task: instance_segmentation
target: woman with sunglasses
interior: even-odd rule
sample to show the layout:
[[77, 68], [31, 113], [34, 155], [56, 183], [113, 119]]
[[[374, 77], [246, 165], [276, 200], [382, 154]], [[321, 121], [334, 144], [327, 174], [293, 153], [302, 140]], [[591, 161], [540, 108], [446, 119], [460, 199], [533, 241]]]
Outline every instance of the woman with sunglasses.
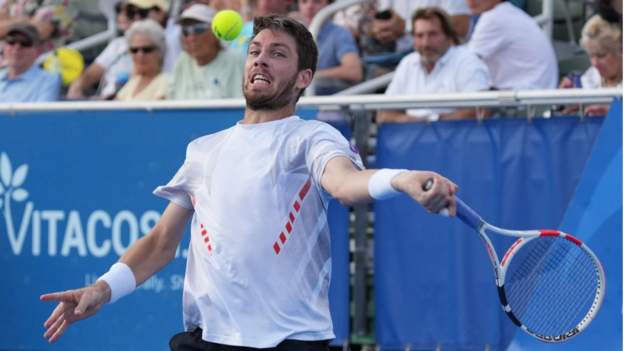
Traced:
[[162, 71], [164, 55], [166, 51], [165, 36], [164, 31], [161, 26], [151, 19], [134, 22], [125, 35], [133, 64], [133, 71], [130, 79], [121, 89], [116, 96], [116, 100], [152, 100], [165, 99], [168, 85], [168, 76]]

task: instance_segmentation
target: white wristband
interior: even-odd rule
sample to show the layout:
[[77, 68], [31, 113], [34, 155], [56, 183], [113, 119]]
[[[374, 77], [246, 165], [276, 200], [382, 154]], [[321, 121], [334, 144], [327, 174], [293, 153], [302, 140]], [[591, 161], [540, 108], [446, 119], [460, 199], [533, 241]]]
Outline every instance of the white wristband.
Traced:
[[136, 287], [136, 280], [132, 271], [128, 265], [121, 262], [117, 262], [110, 267], [109, 271], [101, 276], [98, 280], [103, 280], [108, 284], [111, 290], [111, 297], [109, 303], [113, 303], [122, 297], [131, 293]]
[[369, 193], [372, 198], [377, 200], [381, 200], [393, 197], [398, 195], [402, 192], [396, 190], [391, 184], [392, 179], [397, 175], [408, 170], [404, 169], [381, 169], [374, 173], [369, 180], [368, 185], [368, 189]]

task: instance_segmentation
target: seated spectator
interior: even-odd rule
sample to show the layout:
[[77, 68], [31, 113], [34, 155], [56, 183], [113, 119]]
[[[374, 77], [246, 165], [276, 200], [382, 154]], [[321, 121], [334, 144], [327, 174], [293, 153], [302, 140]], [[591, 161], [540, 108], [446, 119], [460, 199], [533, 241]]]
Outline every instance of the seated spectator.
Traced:
[[61, 80], [58, 75], [53, 75], [41, 69], [35, 62], [41, 51], [39, 34], [36, 28], [27, 22], [13, 24], [8, 30], [5, 38], [4, 53], [6, 61], [6, 67], [0, 71], [0, 102], [42, 102], [58, 100], [60, 92]]
[[211, 29], [211, 23], [216, 11], [208, 6], [201, 4], [194, 4], [182, 12], [179, 23], [182, 27], [182, 38], [184, 51], [180, 55], [173, 70], [172, 85], [168, 95], [170, 99], [182, 100], [189, 99], [210, 99], [242, 97], [242, 81], [244, 65], [244, 57], [236, 52], [222, 48], [220, 41], [216, 38]]
[[[325, 22], [320, 29], [316, 39], [319, 51], [319, 56], [315, 78], [315, 95], [330, 95], [338, 92], [362, 80], [363, 76], [363, 71], [357, 46], [352, 35], [346, 28], [336, 25], [331, 20]], [[291, 15], [308, 26], [316, 14], [330, 3], [334, 1], [331, 0], [298, 0], [298, 4], [299, 10]]]
[[[595, 15], [586, 22], [583, 28], [581, 36], [581, 44], [589, 56], [591, 61], [591, 65], [580, 78], [576, 83], [568, 77], [564, 78], [560, 84], [560, 88], [578, 88], [591, 89], [613, 87], [622, 88], [622, 28], [616, 23], [609, 23], [599, 15]], [[591, 105], [585, 107], [584, 113], [587, 115], [606, 115], [609, 105]], [[579, 111], [575, 108], [567, 108], [563, 113], [571, 113]]]
[[[72, 99], [83, 99], [87, 97], [87, 92], [97, 84], [98, 86], [95, 93], [95, 97], [101, 99], [109, 99], [115, 96], [119, 88], [125, 84], [132, 70], [132, 61], [128, 52], [128, 48], [126, 39], [122, 35], [111, 40], [103, 51], [98, 55], [93, 63], [87, 67], [80, 77], [73, 82], [70, 86], [67, 93], [67, 98]], [[126, 1], [122, 1], [115, 9], [117, 13], [116, 19], [118, 28], [121, 35], [134, 21], [140, 19], [136, 11], [136, 7], [129, 6]]]
[[9, 28], [12, 24], [28, 21], [38, 29], [41, 45], [45, 51], [66, 44], [73, 34], [73, 23], [78, 11], [75, 2], [64, 0], [23, 0], [21, 1], [3, 1], [0, 7], [0, 38], [4, 37], [7, 33]]
[[230, 48], [239, 51], [239, 54], [246, 55], [247, 53], [249, 41], [253, 33], [253, 17], [258, 16], [265, 16], [273, 14], [286, 15], [290, 12], [293, 5], [293, 0], [249, 0], [248, 3], [251, 15], [247, 22], [245, 22], [240, 34], [237, 38], [230, 43]]
[[131, 78], [116, 95], [116, 100], [152, 100], [165, 99], [167, 94], [168, 82], [167, 74], [163, 72], [163, 65], [166, 49], [165, 33], [162, 27], [157, 23], [150, 19], [135, 22], [126, 33], [126, 37], [133, 63], [133, 72]]
[[375, 8], [368, 4], [356, 5], [335, 16], [335, 21], [339, 24], [347, 26], [355, 33], [361, 48], [363, 59], [367, 70], [366, 77], [371, 78], [392, 70], [405, 55], [411, 52], [413, 47], [411, 31], [410, 17], [417, 9], [436, 6], [446, 11], [450, 16], [452, 25], [461, 40], [467, 35], [470, 25], [470, 11], [464, 0], [379, 0]]
[[128, 6], [130, 7], [130, 11], [141, 19], [149, 18], [155, 21], [165, 29], [167, 48], [167, 53], [164, 60], [164, 70], [167, 72], [171, 72], [176, 61], [182, 49], [180, 43], [180, 36], [181, 34], [179, 26], [172, 21], [168, 21], [169, 2], [166, 0], [128, 0]]
[[[414, 46], [415, 52], [405, 57], [400, 63], [391, 82], [386, 91], [386, 95], [392, 96], [397, 95], [432, 93], [472, 92], [489, 89], [490, 83], [487, 67], [472, 52], [463, 46], [459, 46], [459, 39], [452, 26], [448, 15], [441, 9], [433, 7], [417, 10], [412, 18]], [[377, 122], [410, 122], [463, 119], [475, 117], [475, 109], [410, 109], [406, 111], [382, 111], [377, 114]]]
[[558, 65], [553, 47], [548, 37], [544, 34], [535, 21], [523, 11], [510, 3], [502, 0], [466, 0], [473, 13], [481, 16], [468, 43], [469, 48], [485, 62], [489, 70], [494, 88], [502, 90], [543, 89], [553, 89], [557, 87], [558, 73]]

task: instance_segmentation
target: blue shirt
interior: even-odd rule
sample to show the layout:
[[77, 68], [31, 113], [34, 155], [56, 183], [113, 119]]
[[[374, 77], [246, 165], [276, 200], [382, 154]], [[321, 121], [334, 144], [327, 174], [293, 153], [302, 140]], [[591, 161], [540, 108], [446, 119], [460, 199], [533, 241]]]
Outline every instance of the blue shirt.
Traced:
[[[343, 27], [327, 21], [320, 30], [317, 37], [317, 43], [319, 51], [319, 57], [317, 67], [320, 70], [340, 66], [343, 56], [349, 53], [359, 54], [358, 48], [350, 31]], [[321, 95], [328, 95], [333, 94], [348, 87], [349, 83], [336, 79], [319, 79], [316, 85], [316, 94]]]
[[61, 84], [60, 76], [56, 74], [51, 74], [43, 70], [36, 64], [25, 72], [13, 79], [8, 79], [8, 68], [0, 70], [0, 102], [41, 102], [54, 101], [59, 100]]

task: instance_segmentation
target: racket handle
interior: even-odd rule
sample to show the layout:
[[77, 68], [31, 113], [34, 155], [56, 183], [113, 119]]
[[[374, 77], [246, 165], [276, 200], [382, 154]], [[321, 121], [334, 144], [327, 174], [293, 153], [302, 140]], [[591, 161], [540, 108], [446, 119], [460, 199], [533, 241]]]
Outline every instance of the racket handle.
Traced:
[[477, 230], [479, 230], [484, 223], [484, 220], [471, 208], [466, 204], [458, 197], [455, 197], [456, 205], [457, 217], [463, 221], [467, 225]]
[[[479, 230], [485, 221], [471, 208], [466, 204], [457, 196], [455, 196], [457, 217], [463, 221], [467, 225], [477, 230]], [[429, 178], [422, 186], [422, 190], [426, 192], [430, 190], [433, 186], [434, 182], [434, 178]], [[443, 216], [449, 216], [448, 209], [444, 209], [437, 213]]]

